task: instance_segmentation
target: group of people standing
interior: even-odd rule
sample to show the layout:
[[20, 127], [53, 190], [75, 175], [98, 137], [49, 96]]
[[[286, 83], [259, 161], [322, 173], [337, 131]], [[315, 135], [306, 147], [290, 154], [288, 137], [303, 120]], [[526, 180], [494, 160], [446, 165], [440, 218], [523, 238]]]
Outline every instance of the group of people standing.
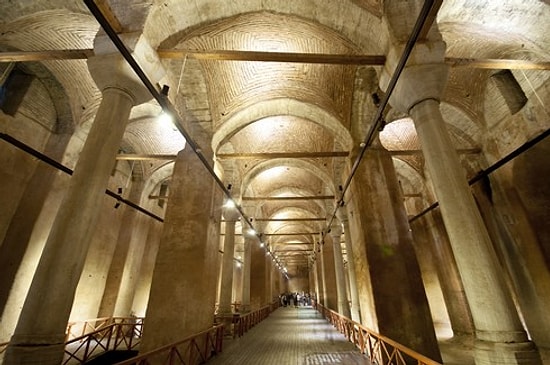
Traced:
[[280, 302], [283, 307], [292, 306], [296, 307], [301, 306], [307, 306], [311, 305], [311, 298], [309, 293], [303, 293], [294, 292], [290, 293], [284, 293], [280, 295]]

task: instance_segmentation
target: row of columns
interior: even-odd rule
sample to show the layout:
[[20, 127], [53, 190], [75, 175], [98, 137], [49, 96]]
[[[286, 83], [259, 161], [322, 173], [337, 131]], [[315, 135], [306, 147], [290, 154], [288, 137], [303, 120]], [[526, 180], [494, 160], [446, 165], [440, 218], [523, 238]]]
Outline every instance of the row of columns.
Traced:
[[[390, 155], [377, 141], [367, 153], [350, 188], [350, 198], [346, 208], [351, 224], [344, 218], [352, 307], [348, 303], [340, 240], [342, 229], [340, 224], [331, 227], [331, 234], [325, 237], [314, 271], [316, 291], [324, 304], [436, 360], [441, 361], [430, 313], [397, 180]], [[149, 99], [148, 93], [117, 58], [90, 58], [89, 65], [103, 94], [103, 99], [50, 234], [5, 357], [5, 364], [59, 364], [63, 355], [65, 331], [78, 281], [87, 253], [92, 230], [99, 217], [96, 203], [104, 191], [132, 107]], [[436, 64], [411, 65], [402, 77], [395, 104], [411, 115], [415, 123], [435, 192], [441, 204], [441, 213], [476, 332], [475, 364], [491, 364], [497, 359], [502, 364], [538, 364], [540, 360], [538, 353], [527, 337], [497, 264], [490, 240], [474, 201], [444, 125], [438, 103], [446, 70], [442, 61]], [[140, 350], [144, 352], [212, 326], [217, 274], [217, 243], [221, 221], [210, 213], [224, 200], [196, 154], [187, 147], [179, 153], [175, 163], [171, 189], [171, 200], [166, 213], [160, 247], [153, 275], [147, 311], [147, 321]], [[262, 248], [250, 239], [245, 239], [242, 305], [247, 309], [269, 303], [272, 297], [274, 277], [269, 259]], [[220, 313], [230, 313], [235, 217], [227, 215], [220, 304]], [[51, 288], [63, 288], [63, 295], [48, 295]], [[442, 252], [445, 262], [451, 262], [450, 253]], [[121, 65], [114, 69], [113, 63]]]
[[[151, 95], [120, 55], [111, 48], [107, 39], [99, 37], [96, 41], [96, 55], [88, 60], [89, 70], [102, 94], [102, 100], [49, 235], [4, 359], [4, 364], [60, 364], [63, 358], [66, 330], [79, 280], [84, 267], [92, 234], [101, 211], [98, 202], [102, 200], [132, 108], [151, 99]], [[144, 352], [208, 328], [214, 323], [215, 285], [218, 273], [217, 268], [220, 219], [211, 215], [222, 202], [222, 195], [202, 163], [190, 148], [184, 148], [175, 161], [171, 187], [171, 200], [167, 208], [152, 278], [146, 315], [149, 323], [144, 330], [140, 351]], [[125, 213], [121, 223], [134, 228], [130, 230], [121, 230], [113, 261], [110, 266], [98, 315], [127, 315], [130, 311], [132, 292], [136, 291], [137, 270], [140, 266], [149, 225], [140, 224], [141, 215], [131, 210]], [[254, 238], [245, 238], [241, 312], [272, 301], [276, 275], [271, 273], [272, 265]], [[230, 313], [235, 222], [239, 216], [234, 212], [226, 211], [225, 259], [220, 307], [222, 313]], [[133, 44], [134, 49], [140, 49], [134, 55], [150, 77], [158, 81], [162, 75], [155, 53], [144, 38], [138, 37]], [[144, 186], [136, 183], [131, 192], [132, 200], [137, 200]], [[252, 265], [262, 266], [260, 278], [250, 275]], [[203, 146], [210, 146], [205, 135], [198, 143]], [[201, 152], [212, 157], [212, 151], [204, 150]], [[201, 138], [200, 131], [193, 131], [195, 137]]]
[[[448, 133], [439, 106], [439, 101], [444, 90], [448, 72], [448, 66], [444, 64], [445, 48], [444, 42], [431, 42], [424, 44], [417, 44], [410, 61], [402, 74], [397, 88], [390, 101], [395, 108], [410, 115], [413, 119], [433, 188], [440, 205], [440, 210], [468, 302], [475, 330], [475, 347], [474, 355], [476, 364], [540, 364], [540, 356], [533, 343], [529, 341], [499, 266], [495, 252], [487, 230], [468, 184], [465, 174]], [[396, 64], [398, 50], [394, 49], [389, 53], [388, 64]]]
[[[442, 60], [444, 50], [439, 43], [418, 47], [409, 66], [405, 69], [391, 102], [398, 110], [410, 114], [415, 124], [435, 193], [441, 205], [441, 216], [434, 212], [432, 225], [446, 230], [433, 240], [421, 232], [425, 227], [415, 224], [415, 238], [431, 245], [430, 250], [437, 259], [440, 281], [454, 335], [475, 334], [475, 364], [541, 364], [540, 356], [534, 344], [528, 339], [503, 276], [487, 231], [445, 126], [439, 107], [439, 98], [443, 90], [447, 69]], [[434, 327], [414, 246], [412, 232], [408, 222], [399, 185], [390, 154], [375, 140], [365, 155], [350, 187], [346, 206], [338, 210], [341, 221], [345, 226], [351, 305], [349, 307], [340, 244], [341, 224], [331, 226], [330, 235], [325, 236], [312, 267], [315, 288], [320, 302], [343, 315], [359, 320], [365, 325], [437, 361], [442, 361], [435, 335]], [[390, 51], [389, 64], [396, 53]], [[348, 214], [353, 224], [348, 223]], [[434, 58], [440, 60], [432, 64]]]
[[[102, 100], [76, 165], [64, 198], [57, 214], [29, 289], [14, 332], [4, 358], [4, 364], [60, 364], [64, 355], [65, 332], [73, 303], [77, 286], [85, 261], [93, 231], [99, 218], [100, 209], [97, 203], [103, 196], [126, 126], [132, 107], [152, 98], [120, 55], [108, 55], [89, 58], [88, 64], [96, 83], [102, 92]], [[155, 64], [154, 57], [144, 61], [144, 66]]]

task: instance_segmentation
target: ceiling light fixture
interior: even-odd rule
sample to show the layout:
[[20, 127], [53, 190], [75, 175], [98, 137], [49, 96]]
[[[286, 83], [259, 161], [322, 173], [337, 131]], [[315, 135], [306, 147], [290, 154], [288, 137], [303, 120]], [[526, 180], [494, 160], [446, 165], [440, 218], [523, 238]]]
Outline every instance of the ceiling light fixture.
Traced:
[[236, 207], [236, 203], [232, 199], [228, 199], [225, 203], [224, 206], [225, 208], [229, 208], [231, 209]]
[[173, 118], [170, 114], [163, 111], [162, 111], [159, 116], [158, 118], [159, 122], [165, 125], [168, 125], [173, 124]]

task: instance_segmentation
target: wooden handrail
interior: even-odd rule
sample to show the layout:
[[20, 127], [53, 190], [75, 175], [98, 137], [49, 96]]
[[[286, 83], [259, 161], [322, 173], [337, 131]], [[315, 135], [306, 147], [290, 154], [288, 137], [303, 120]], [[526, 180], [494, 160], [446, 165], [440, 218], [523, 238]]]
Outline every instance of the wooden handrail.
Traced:
[[9, 343], [10, 342], [2, 342], [4, 343], [0, 343], [0, 354], [1, 354], [6, 351], [7, 347]]
[[[113, 323], [142, 323], [144, 318], [145, 317], [116, 317], [110, 316], [112, 317], [103, 317], [85, 320], [86, 321], [73, 321], [68, 323], [66, 331], [66, 341], [69, 341], [77, 337], [81, 337], [86, 334], [107, 326]], [[82, 329], [76, 333], [73, 332], [73, 328], [82, 325]]]
[[[168, 361], [162, 363], [169, 364], [191, 364], [193, 363], [184, 361], [185, 353], [182, 353], [178, 348], [186, 343], [190, 346], [183, 350], [189, 350], [189, 357], [201, 364], [216, 354], [222, 351], [224, 329], [223, 331], [223, 324], [220, 324], [198, 333], [187, 337], [183, 339], [124, 361], [115, 364], [117, 365], [148, 364], [148, 358], [159, 355], [168, 355]], [[204, 335], [205, 342], [203, 354], [196, 340]], [[199, 358], [193, 358], [192, 355], [201, 357]]]
[[273, 311], [271, 303], [254, 311], [247, 313], [234, 316], [233, 321], [234, 330], [233, 331], [233, 337], [239, 337], [243, 336], [246, 332], [260, 322], [269, 316], [269, 314]]
[[92, 357], [108, 351], [116, 350], [122, 347], [125, 350], [133, 350], [139, 345], [141, 338], [143, 321], [135, 318], [129, 318], [133, 321], [126, 321], [128, 318], [117, 318], [118, 320], [122, 319], [122, 321], [115, 321], [94, 331], [75, 338], [65, 343], [65, 355], [63, 364], [67, 364], [76, 362], [80, 364], [87, 362]]
[[318, 303], [313, 306], [350, 341], [360, 349], [362, 353], [367, 355], [371, 361], [376, 361], [377, 364], [384, 365], [388, 364], [403, 365], [407, 364], [403, 356], [403, 354], [417, 361], [417, 365], [440, 365], [442, 364], [429, 358], [409, 348], [358, 323], [331, 310]]

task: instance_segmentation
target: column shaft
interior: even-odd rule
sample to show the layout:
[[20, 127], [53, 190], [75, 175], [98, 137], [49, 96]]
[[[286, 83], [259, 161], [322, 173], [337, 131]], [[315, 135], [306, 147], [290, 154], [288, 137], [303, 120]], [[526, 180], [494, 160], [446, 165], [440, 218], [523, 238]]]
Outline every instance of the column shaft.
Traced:
[[312, 288], [313, 292], [314, 293], [311, 293], [312, 297], [317, 301], [319, 300], [320, 284], [319, 286], [318, 268], [319, 262], [317, 253], [314, 255], [315, 261], [314, 259], [312, 269], [313, 273], [314, 287]]
[[244, 241], [243, 266], [242, 273], [242, 299], [241, 312], [246, 313], [250, 311], [250, 291], [251, 255], [251, 245], [253, 244], [253, 240], [245, 236]]
[[446, 305], [454, 335], [469, 334], [473, 334], [474, 328], [472, 317], [460, 275], [441, 216], [439, 211], [437, 210], [420, 222], [431, 222], [431, 227], [430, 231], [433, 238], [432, 248], [434, 257], [438, 263], [437, 269], [443, 295]]
[[350, 225], [352, 236], [353, 250], [361, 304], [361, 314], [364, 324], [418, 352], [437, 361], [442, 361], [420, 271], [413, 247], [412, 237], [408, 223], [402, 196], [391, 156], [376, 140], [373, 145], [365, 154], [350, 187], [350, 194], [353, 198], [349, 202]]
[[19, 319], [16, 329], [6, 353], [5, 364], [28, 364], [37, 363], [59, 365], [63, 356], [65, 331], [79, 277], [83, 267], [90, 240], [97, 221], [100, 206], [96, 203], [102, 199], [110, 174], [115, 156], [118, 150], [134, 100], [130, 95], [117, 88], [108, 88], [103, 91], [103, 98], [71, 179], [66, 196], [59, 211], [49, 236]]
[[267, 304], [271, 303], [272, 299], [271, 290], [272, 272], [273, 262], [270, 255], [265, 257], [266, 262], [265, 267], [265, 292], [264, 305]]
[[145, 249], [138, 277], [135, 293], [132, 304], [132, 308], [137, 316], [145, 317], [152, 279], [156, 258], [159, 248], [162, 233], [163, 223], [150, 219], [147, 225], [149, 226], [146, 240]]
[[[37, 263], [24, 262], [25, 251], [32, 243], [31, 238], [36, 225], [39, 221], [40, 216], [45, 204], [52, 190], [60, 183], [56, 180], [57, 170], [42, 162], [37, 162], [36, 166], [7, 228], [6, 233], [0, 245], [0, 276], [2, 280], [0, 284], [0, 313], [2, 313], [5, 305], [13, 292], [20, 291], [11, 289], [20, 284], [16, 282], [17, 272], [23, 267], [26, 272]], [[54, 135], [49, 137], [44, 153], [54, 159], [61, 160], [70, 136], [66, 134]], [[23, 151], [20, 158], [26, 158]], [[0, 333], [0, 342], [2, 338]]]
[[[129, 316], [133, 299], [137, 276], [143, 255], [149, 225], [144, 222], [145, 216], [136, 210], [130, 207], [124, 207], [124, 212], [116, 246], [107, 277], [105, 288], [98, 315], [98, 317], [118, 316]], [[132, 185], [129, 199], [132, 201], [139, 201], [143, 187], [143, 183], [137, 182]]]
[[266, 254], [264, 249], [262, 248], [255, 241], [251, 246], [251, 257], [250, 280], [250, 302], [251, 310], [259, 309], [262, 306], [266, 304]]
[[345, 317], [350, 318], [351, 314], [348, 300], [347, 295], [346, 284], [346, 280], [344, 270], [342, 251], [340, 242], [341, 232], [342, 232], [341, 228], [337, 228], [333, 227], [331, 230], [331, 234], [333, 243], [334, 263], [336, 284], [337, 294], [337, 304], [338, 312]]
[[[16, 209], [12, 217], [3, 240], [0, 244], [0, 304], [0, 342], [8, 342], [13, 334], [20, 314], [20, 310], [23, 304], [45, 243], [44, 236], [49, 232], [70, 178], [65, 175], [59, 175], [57, 171], [46, 164], [37, 161], [37, 165]], [[68, 135], [52, 135], [48, 140], [44, 153], [56, 160], [61, 160], [68, 141]]]
[[338, 310], [338, 300], [336, 279], [333, 241], [331, 236], [327, 235], [321, 249], [323, 272], [324, 294], [324, 305], [329, 308], [336, 311]]
[[357, 289], [357, 283], [355, 269], [355, 263], [354, 261], [349, 226], [349, 222], [346, 215], [341, 214], [341, 216], [345, 216], [341, 220], [344, 226], [344, 232], [345, 246], [347, 255], [348, 269], [349, 282], [351, 301], [351, 305], [350, 309], [351, 313], [351, 317], [355, 322], [361, 323], [360, 309], [359, 302], [359, 297]]
[[[503, 278], [488, 234], [474, 200], [455, 150], [449, 147], [453, 145], [444, 127], [444, 121], [441, 114], [438, 101], [431, 99], [427, 99], [414, 105], [411, 112], [422, 147], [427, 166], [431, 176], [436, 195], [440, 203], [441, 211], [469, 302], [476, 331], [476, 363], [483, 364], [494, 360], [494, 356], [499, 356], [504, 363], [517, 363], [516, 356], [519, 351], [531, 363], [537, 363], [538, 354], [529, 342]], [[508, 349], [504, 351], [498, 350], [494, 347], [497, 342], [501, 346], [507, 343]]]
[[235, 237], [235, 220], [228, 220], [226, 216], [225, 228], [223, 260], [221, 278], [220, 296], [218, 314], [223, 316], [232, 314], [232, 308], [231, 304], [233, 283], [234, 255]]
[[170, 199], [167, 206], [160, 247], [156, 259], [151, 288], [140, 352], [147, 352], [204, 330], [213, 325], [216, 290], [219, 234], [219, 220], [214, 220], [212, 212], [214, 206], [218, 207], [222, 205], [221, 197], [217, 192], [211, 175], [191, 149], [187, 147], [178, 153], [172, 177]]

